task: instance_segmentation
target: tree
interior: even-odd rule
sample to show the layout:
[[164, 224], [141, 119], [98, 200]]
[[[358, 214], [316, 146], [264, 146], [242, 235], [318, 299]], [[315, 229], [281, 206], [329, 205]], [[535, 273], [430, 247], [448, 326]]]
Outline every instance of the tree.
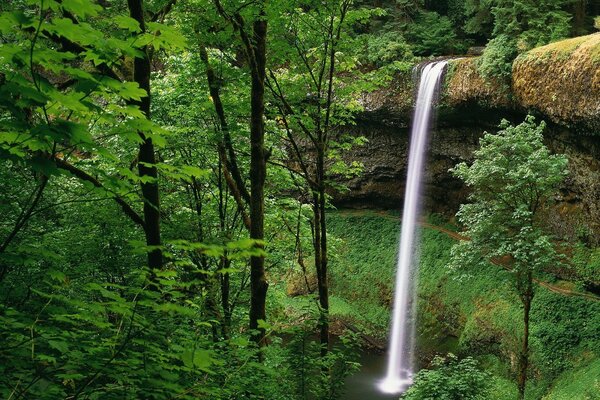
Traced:
[[280, 162], [292, 171], [296, 177], [300, 177], [307, 189], [313, 216], [311, 222], [313, 238], [314, 262], [316, 271], [320, 317], [319, 324], [322, 356], [326, 355], [330, 347], [329, 328], [328, 241], [327, 234], [327, 222], [328, 192], [333, 186], [328, 176], [338, 171], [351, 175], [354, 168], [345, 164], [340, 157], [342, 151], [362, 142], [364, 138], [356, 138], [344, 134], [342, 126], [352, 124], [353, 113], [361, 108], [354, 102], [359, 92], [368, 90], [370, 79], [367, 73], [358, 79], [357, 63], [350, 51], [353, 42], [350, 35], [352, 24], [369, 19], [378, 10], [353, 9], [353, 0], [327, 0], [308, 7], [301, 1], [291, 1], [292, 6], [281, 11], [282, 16], [273, 26], [274, 38], [271, 45], [275, 53], [272, 57], [266, 83], [277, 111], [272, 116], [278, 123], [288, 159]]
[[504, 120], [497, 134], [486, 134], [481, 141], [480, 149], [475, 152], [475, 161], [469, 166], [465, 163], [459, 164], [451, 171], [471, 189], [470, 202], [461, 206], [457, 216], [465, 228], [464, 235], [471, 239], [453, 246], [453, 266], [472, 265], [484, 260], [501, 259], [514, 279], [514, 287], [523, 305], [523, 335], [518, 364], [518, 384], [520, 399], [524, 398], [528, 364], [529, 340], [529, 315], [534, 294], [533, 279], [539, 271], [557, 261], [558, 257], [549, 235], [545, 232], [540, 216], [551, 201], [559, 185], [567, 175], [567, 158], [562, 155], [552, 155], [543, 143], [544, 121], [537, 125], [533, 117], [529, 115], [524, 122], [514, 127]]
[[[163, 260], [161, 248], [159, 191], [158, 176], [154, 144], [152, 138], [139, 131], [141, 142], [139, 146], [138, 160], [138, 167], [141, 188], [144, 204], [144, 215], [146, 243], [151, 249], [148, 253], [148, 265], [151, 270], [156, 270], [162, 267]], [[149, 121], [150, 115], [151, 100], [150, 85], [151, 63], [148, 46], [141, 46], [139, 55], [134, 60], [133, 78], [140, 88], [145, 91], [145, 95], [138, 101], [133, 102]], [[129, 16], [138, 23], [140, 33], [146, 33], [146, 25], [143, 0], [128, 0]]]
[[[266, 11], [266, 2], [259, 1], [251, 8], [246, 4], [242, 5], [228, 4], [229, 8], [225, 7], [220, 0], [214, 0], [214, 4], [219, 14], [232, 25], [239, 35], [250, 72], [251, 79], [250, 148], [250, 189], [248, 197], [248, 201], [250, 212], [250, 238], [256, 241], [257, 248], [263, 248], [264, 233], [264, 191], [267, 168], [267, 163], [270, 153], [265, 147], [265, 128], [264, 124], [265, 104], [266, 53], [268, 22]], [[253, 336], [254, 341], [260, 345], [264, 345], [265, 329], [261, 326], [260, 321], [266, 321], [266, 300], [268, 285], [265, 273], [265, 263], [264, 254], [251, 256], [250, 288], [251, 292], [250, 309], [250, 329], [256, 332]], [[245, 8], [249, 15], [243, 16], [240, 10]], [[241, 190], [238, 181], [237, 191]], [[247, 24], [250, 19], [250, 28]]]
[[466, 23], [467, 29], [472, 32], [476, 32], [488, 23], [491, 16], [493, 23], [492, 38], [488, 44], [482, 58], [480, 71], [486, 76], [491, 77], [510, 78], [512, 62], [519, 53], [544, 44], [567, 37], [570, 30], [570, 15], [564, 10], [571, 0], [549, 0], [533, 2], [528, 0], [488, 0], [474, 1], [470, 0], [467, 4], [469, 12], [472, 16]]

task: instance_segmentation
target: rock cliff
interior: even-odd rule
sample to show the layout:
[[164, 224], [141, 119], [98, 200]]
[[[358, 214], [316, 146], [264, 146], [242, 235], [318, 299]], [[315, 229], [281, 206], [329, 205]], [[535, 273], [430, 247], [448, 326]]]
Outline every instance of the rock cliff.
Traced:
[[[477, 58], [466, 58], [455, 60], [450, 63], [438, 108], [437, 129], [432, 133], [425, 191], [425, 204], [429, 210], [451, 214], [466, 200], [467, 190], [447, 170], [459, 162], [472, 160], [473, 150], [477, 148], [479, 139], [485, 131], [492, 132], [503, 117], [518, 123], [529, 112], [548, 122], [546, 137], [547, 144], [553, 151], [567, 154], [570, 161], [570, 173], [561, 192], [555, 212], [547, 220], [561, 236], [570, 237], [587, 233], [591, 237], [600, 237], [600, 128], [600, 33], [556, 43], [533, 50], [519, 57], [514, 63], [512, 87], [484, 80], [477, 71]], [[351, 190], [334, 195], [335, 203], [344, 207], [369, 208], [400, 208], [402, 204], [408, 153], [409, 128], [414, 90], [414, 84], [410, 72], [397, 75], [390, 85], [364, 97], [365, 112], [360, 116], [357, 125], [349, 128], [353, 134], [365, 136], [369, 141], [365, 146], [352, 150], [348, 157], [364, 164], [364, 172], [359, 176], [343, 183]]]

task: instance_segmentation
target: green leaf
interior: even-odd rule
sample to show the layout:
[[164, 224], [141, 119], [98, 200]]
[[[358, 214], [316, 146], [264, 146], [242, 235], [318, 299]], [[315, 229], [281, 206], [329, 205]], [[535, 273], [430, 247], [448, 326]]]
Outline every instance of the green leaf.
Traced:
[[60, 271], [54, 270], [50, 270], [49, 272], [48, 270], [48, 274], [53, 280], [63, 283], [61, 282], [65, 282], [67, 279], [66, 275]]
[[130, 17], [122, 15], [118, 15], [120, 16], [113, 17], [113, 20], [117, 25], [120, 28], [128, 30], [129, 32], [133, 32], [136, 33], [141, 32], [141, 29], [138, 21]]
[[215, 361], [210, 350], [200, 349], [191, 350], [187, 349], [182, 352], [182, 360], [185, 366], [189, 368], [197, 368], [206, 372], [211, 372], [210, 368], [215, 362]]
[[49, 340], [48, 343], [50, 347], [57, 350], [62, 353], [64, 353], [68, 352], [69, 348], [69, 346], [67, 342], [60, 340]]
[[63, 9], [84, 18], [88, 16], [96, 17], [103, 8], [91, 0], [62, 0], [62, 5]]
[[139, 85], [135, 82], [120, 82], [116, 80], [112, 79], [105, 79], [104, 81], [105, 85], [111, 89], [125, 100], [129, 100], [140, 101], [142, 98], [147, 96], [147, 92], [139, 87]]

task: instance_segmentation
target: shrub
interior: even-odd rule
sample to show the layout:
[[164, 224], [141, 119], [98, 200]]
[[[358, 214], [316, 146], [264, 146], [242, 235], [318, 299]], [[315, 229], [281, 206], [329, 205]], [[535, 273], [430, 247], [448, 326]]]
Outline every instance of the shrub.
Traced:
[[490, 374], [480, 369], [477, 361], [470, 357], [460, 360], [454, 355], [450, 353], [445, 357], [436, 357], [432, 363], [432, 369], [426, 369], [419, 371], [415, 378], [415, 382], [400, 399], [406, 400], [469, 400], [488, 399], [487, 394], [490, 388]]
[[396, 61], [404, 61], [411, 62], [415, 58], [409, 45], [402, 36], [395, 32], [387, 32], [380, 35], [368, 35], [366, 41], [366, 51], [365, 58], [367, 62], [379, 67], [389, 64]]
[[513, 61], [518, 54], [518, 51], [516, 41], [507, 35], [501, 35], [489, 41], [486, 47], [479, 66], [479, 70], [484, 78], [497, 78], [505, 82], [510, 81]]

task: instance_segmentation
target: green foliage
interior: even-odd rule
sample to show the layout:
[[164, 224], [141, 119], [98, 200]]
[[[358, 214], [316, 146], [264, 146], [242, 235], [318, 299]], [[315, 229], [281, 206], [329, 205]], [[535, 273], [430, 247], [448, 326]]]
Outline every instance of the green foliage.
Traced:
[[[290, 299], [284, 291], [290, 269], [298, 273], [297, 259], [309, 260], [313, 242], [310, 207], [297, 201], [298, 171], [289, 172], [289, 142], [282, 114], [304, 147], [312, 132], [336, 131], [340, 136], [323, 141], [330, 175], [358, 175], [361, 165], [343, 160], [342, 153], [366, 142], [343, 131], [361, 110], [360, 94], [385, 84], [395, 70], [408, 71], [417, 54], [424, 56], [461, 52], [469, 41], [459, 25], [474, 14], [453, 0], [429, 4], [413, 0], [382, 2], [382, 8], [369, 8], [358, 2], [342, 15], [343, 1], [267, 1], [264, 16], [269, 22], [266, 132], [271, 155], [266, 190], [264, 252], [244, 232], [241, 214], [248, 211], [234, 202], [217, 146], [224, 138], [206, 80], [207, 65], [198, 55], [205, 48], [219, 84], [233, 150], [247, 147], [250, 100], [247, 60], [235, 39], [239, 32], [216, 11], [213, 0], [192, 0], [183, 7], [166, 0], [147, 1], [145, 31], [122, 5], [88, 0], [23, 0], [0, 5], [0, 336], [0, 398], [67, 398], [112, 399], [209, 398], [219, 400], [341, 398], [345, 378], [357, 370], [357, 338], [342, 335], [325, 358], [312, 338], [319, 314], [314, 293]], [[502, 375], [514, 341], [508, 325], [518, 311], [504, 289], [508, 283], [504, 273], [490, 265], [468, 285], [449, 278], [445, 269], [452, 241], [439, 231], [423, 230], [420, 307], [429, 307], [422, 317], [420, 346], [430, 353], [433, 348], [470, 352], [500, 360], [494, 373]], [[331, 317], [351, 321], [369, 335], [384, 338], [388, 323], [399, 220], [373, 214], [329, 218], [334, 234], [330, 241], [332, 280]], [[569, 386], [565, 369], [579, 366], [573, 354], [594, 358], [598, 310], [581, 300], [567, 302], [548, 292], [533, 311], [535, 364], [542, 373], [561, 377], [560, 394], [582, 392]], [[261, 321], [271, 345], [261, 351], [247, 338], [249, 256], [265, 254], [269, 280], [268, 323]], [[149, 271], [145, 266], [142, 224], [122, 214], [143, 215], [145, 202], [139, 190], [140, 183], [159, 182], [164, 269]], [[419, 389], [448, 378], [446, 386], [467, 396], [466, 382], [477, 388], [480, 374], [472, 360], [447, 359], [423, 375]], [[132, 82], [132, 63], [146, 51], [152, 56], [152, 121], [135, 104], [150, 95]], [[138, 145], [149, 137], [157, 148], [159, 180], [138, 174], [138, 167], [154, 167], [137, 159]], [[561, 13], [542, 18], [531, 9], [521, 15], [535, 15], [535, 32], [547, 25], [557, 28], [540, 41], [563, 35]], [[248, 21], [259, 18], [260, 4], [225, 0], [226, 16], [235, 9]], [[594, 274], [596, 253], [581, 251], [581, 270]], [[516, 45], [533, 45], [534, 34], [505, 33]], [[248, 180], [249, 161], [246, 153], [238, 151], [242, 180]], [[503, 380], [498, 391], [510, 392], [510, 382]], [[596, 363], [586, 360], [586, 371], [596, 372]], [[500, 51], [489, 60], [513, 57]], [[331, 87], [315, 82], [318, 72]], [[544, 1], [540, 13], [554, 10]], [[573, 316], [567, 323], [559, 317], [566, 313]], [[485, 20], [477, 32], [485, 37]]]
[[585, 364], [582, 368], [574, 370], [569, 370], [562, 374], [557, 380], [552, 392], [542, 398], [544, 400], [568, 400], [572, 399], [593, 400], [598, 400], [600, 391], [600, 360], [596, 360]]
[[414, 53], [421, 56], [428, 55], [443, 55], [460, 53], [466, 50], [464, 44], [459, 42], [451, 21], [447, 16], [441, 16], [435, 12], [423, 12], [417, 19], [414, 24], [409, 25], [408, 29], [407, 38], [413, 43]]
[[492, 10], [493, 0], [464, 0], [464, 10], [465, 20], [464, 29], [466, 33], [487, 37], [491, 36], [494, 24], [494, 20]]
[[[182, 303], [183, 297], [179, 289], [165, 287], [159, 292], [145, 288], [143, 275], [138, 271], [127, 276], [128, 286], [115, 283], [85, 283], [58, 271], [49, 271], [45, 285], [38, 285], [29, 298], [29, 306], [23, 310], [11, 307], [4, 308], [1, 318], [1, 333], [6, 342], [0, 353], [2, 378], [0, 393], [4, 398], [30, 396], [38, 398], [74, 397], [83, 396], [91, 398], [118, 399], [135, 397], [154, 398], [170, 398], [169, 393], [179, 393], [185, 398], [195, 397], [197, 390], [186, 391], [198, 377], [210, 372], [216, 362], [213, 350], [202, 350], [207, 344], [204, 338], [190, 333], [206, 324], [198, 319], [198, 304], [194, 302]], [[190, 323], [196, 327], [191, 330], [181, 328]]]
[[502, 0], [497, 0], [492, 7], [492, 13], [494, 17], [494, 36], [507, 35], [516, 40], [520, 50], [525, 50], [567, 37], [570, 29], [569, 22], [571, 18], [567, 12], [563, 11], [569, 0], [546, 0], [537, 2]]
[[592, 287], [599, 284], [598, 274], [600, 270], [600, 249], [597, 248], [591, 249], [579, 242], [575, 247], [573, 257], [573, 268], [576, 275], [581, 284], [585, 287]]
[[373, 213], [359, 214], [349, 214], [339, 213], [330, 215], [328, 223], [333, 236], [331, 258], [330, 262], [333, 276], [331, 280], [332, 308], [331, 313], [334, 318], [339, 315], [357, 325], [364, 333], [380, 338], [385, 337], [389, 323], [389, 312], [388, 305], [391, 300], [391, 294], [395, 263], [398, 222], [395, 218], [385, 218]]
[[[544, 371], [545, 375], [553, 377], [562, 372], [573, 368], [578, 361], [568, 357], [575, 350], [584, 354], [590, 351], [595, 351], [600, 345], [600, 339], [597, 334], [597, 328], [600, 324], [600, 318], [597, 314], [600, 310], [600, 305], [583, 299], [573, 298], [558, 298], [546, 292], [540, 292], [536, 300], [539, 304], [532, 310], [532, 318], [538, 322], [532, 331], [534, 339], [532, 344], [535, 348], [535, 361], [539, 369]], [[565, 320], [564, 315], [570, 316]]]
[[445, 358], [439, 357], [434, 358], [430, 369], [424, 369], [418, 372], [414, 379], [414, 383], [401, 397], [401, 399], [408, 400], [468, 400], [489, 399], [488, 393], [490, 388], [490, 374], [480, 369], [477, 361], [469, 357], [461, 360], [453, 354], [448, 354]]
[[570, 26], [570, 16], [564, 10], [569, 2], [565, 0], [548, 0], [536, 2], [525, 1], [485, 0], [469, 0], [465, 5], [467, 14], [469, 17], [464, 28], [469, 32], [486, 34], [492, 20], [493, 23], [492, 39], [488, 42], [481, 65], [480, 70], [485, 77], [495, 77], [505, 81], [509, 81], [512, 63], [518, 54], [537, 46], [568, 37]]
[[365, 61], [379, 67], [390, 64], [394, 62], [407, 62], [412, 63], [414, 60], [413, 49], [403, 37], [394, 32], [386, 32], [380, 35], [365, 35]]
[[567, 173], [567, 158], [561, 155], [551, 155], [543, 142], [544, 122], [537, 125], [530, 115], [524, 122], [514, 127], [505, 120], [500, 126], [501, 130], [496, 134], [486, 134], [481, 140], [480, 147], [475, 153], [475, 160], [471, 166], [462, 163], [453, 168], [453, 173], [471, 188], [470, 203], [462, 205], [457, 215], [465, 228], [465, 233], [471, 240], [462, 242], [454, 246], [455, 268], [465, 264], [478, 264], [482, 255], [485, 260], [512, 256], [507, 268], [518, 275], [538, 271], [557, 260], [556, 252], [549, 237], [539, 223], [538, 213], [548, 203]]
[[499, 35], [488, 42], [478, 67], [483, 77], [490, 79], [498, 79], [502, 82], [509, 82], [512, 74], [512, 66], [513, 60], [518, 56], [517, 41], [507, 35]]
[[339, 398], [343, 394], [344, 380], [357, 371], [360, 365], [358, 361], [358, 339], [351, 333], [340, 336], [332, 351], [324, 357], [319, 357], [320, 345], [310, 338], [309, 326], [314, 325], [315, 321], [307, 320], [303, 326], [298, 326], [287, 334], [291, 336], [285, 347], [285, 356], [288, 361], [291, 374], [286, 381], [286, 388], [295, 398], [302, 399], [312, 398], [322, 400], [331, 400]]

